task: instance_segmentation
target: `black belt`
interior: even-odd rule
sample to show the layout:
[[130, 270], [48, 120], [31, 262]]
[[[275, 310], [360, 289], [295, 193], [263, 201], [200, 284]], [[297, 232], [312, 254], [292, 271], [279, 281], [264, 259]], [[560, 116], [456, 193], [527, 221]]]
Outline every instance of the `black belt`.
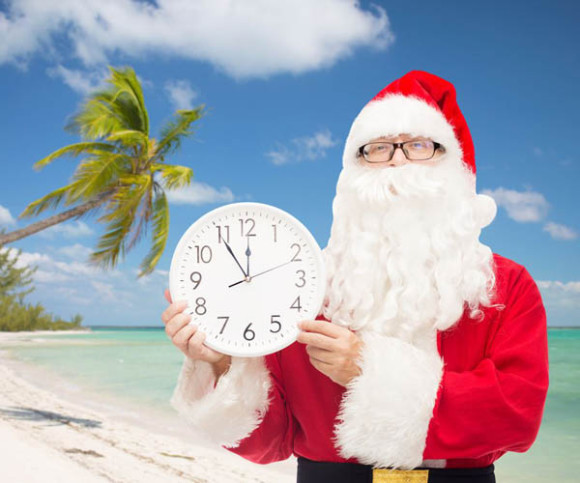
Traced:
[[400, 472], [385, 470], [381, 470], [380, 474], [373, 470], [372, 466], [353, 463], [337, 463], [313, 461], [302, 457], [298, 457], [297, 483], [370, 483], [378, 481], [396, 481], [400, 482], [411, 481], [425, 481], [429, 483], [495, 483], [494, 464], [480, 468], [421, 468], [407, 472]]

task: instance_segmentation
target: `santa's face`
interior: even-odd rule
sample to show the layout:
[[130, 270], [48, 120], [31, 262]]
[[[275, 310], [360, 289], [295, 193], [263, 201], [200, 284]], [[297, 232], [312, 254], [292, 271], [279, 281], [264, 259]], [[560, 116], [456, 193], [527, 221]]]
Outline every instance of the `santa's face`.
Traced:
[[[330, 240], [325, 252], [328, 271], [328, 286], [324, 314], [335, 323], [357, 329], [367, 328], [417, 343], [425, 334], [448, 328], [460, 318], [466, 305], [475, 313], [480, 304], [488, 305], [494, 280], [491, 250], [478, 241], [480, 229], [490, 221], [489, 204], [476, 195], [474, 177], [459, 159], [454, 159], [442, 149], [428, 161], [409, 161], [401, 149], [396, 149], [391, 160], [380, 164], [368, 163], [362, 157], [347, 163], [340, 175], [333, 207], [334, 217]], [[410, 138], [403, 135], [385, 139], [391, 142], [405, 142]]]

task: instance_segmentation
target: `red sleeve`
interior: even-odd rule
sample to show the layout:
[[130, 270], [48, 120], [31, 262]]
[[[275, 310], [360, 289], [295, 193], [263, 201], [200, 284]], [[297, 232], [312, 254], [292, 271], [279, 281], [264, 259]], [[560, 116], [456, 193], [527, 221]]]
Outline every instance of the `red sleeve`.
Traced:
[[540, 426], [548, 385], [548, 361], [546, 315], [538, 289], [528, 272], [523, 267], [516, 279], [511, 285], [504, 309], [496, 321], [500, 325], [484, 359], [473, 370], [462, 372], [444, 371], [426, 441], [423, 459], [450, 459], [477, 458], [498, 451], [526, 451], [534, 441]]
[[258, 427], [236, 447], [227, 449], [255, 463], [265, 464], [286, 459], [292, 455], [293, 451], [294, 429], [294, 420], [286, 402], [286, 397], [280, 368], [279, 353], [266, 356], [266, 365], [269, 370], [272, 383], [269, 395], [269, 405], [267, 411]]

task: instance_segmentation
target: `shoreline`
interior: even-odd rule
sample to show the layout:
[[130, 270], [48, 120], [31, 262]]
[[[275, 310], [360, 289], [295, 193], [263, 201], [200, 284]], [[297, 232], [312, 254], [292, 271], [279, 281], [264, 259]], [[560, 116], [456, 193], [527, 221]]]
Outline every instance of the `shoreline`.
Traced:
[[[194, 435], [175, 414], [174, 423], [156, 417], [153, 412], [116, 404], [114, 397], [101, 401], [95, 399], [91, 393], [80, 388], [65, 390], [68, 382], [43, 368], [22, 362], [10, 354], [10, 346], [24, 343], [28, 344], [45, 343], [44, 335], [55, 334], [51, 331], [36, 332], [0, 334], [0, 449], [3, 455], [3, 475], [10, 475], [12, 481], [57, 481], [61, 483], [114, 481], [119, 482], [268, 482], [275, 481], [282, 483], [295, 481], [292, 462], [283, 462], [267, 467], [253, 464]], [[75, 331], [61, 331], [57, 335], [64, 335]], [[40, 341], [32, 340], [40, 335]]]
[[81, 334], [92, 333], [92, 328], [86, 328], [70, 330], [49, 330], [27, 331], [0, 331], [0, 343], [2, 343], [4, 339], [8, 340], [12, 339], [25, 338], [33, 336], [58, 335], [77, 335]]

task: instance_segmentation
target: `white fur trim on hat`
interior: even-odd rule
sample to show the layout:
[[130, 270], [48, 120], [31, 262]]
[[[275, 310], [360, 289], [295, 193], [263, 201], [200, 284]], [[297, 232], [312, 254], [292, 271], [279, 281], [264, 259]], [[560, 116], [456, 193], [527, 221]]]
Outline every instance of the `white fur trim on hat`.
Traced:
[[369, 102], [362, 110], [354, 121], [347, 139], [343, 159], [343, 167], [356, 161], [356, 153], [361, 146], [381, 136], [395, 136], [401, 134], [427, 137], [443, 145], [446, 151], [455, 159], [463, 160], [463, 154], [459, 142], [456, 137], [453, 128], [442, 113], [437, 109], [419, 98], [397, 94], [390, 94], [381, 99]]
[[411, 469], [421, 465], [428, 430], [442, 376], [443, 364], [435, 346], [431, 351], [424, 350], [396, 338], [379, 335], [375, 333], [360, 333], [364, 346], [361, 362], [361, 375], [351, 381], [341, 403], [338, 423], [335, 430], [336, 439], [341, 455], [347, 458], [353, 457], [362, 463], [375, 466]]
[[213, 440], [226, 447], [235, 447], [258, 427], [268, 407], [268, 395], [271, 384], [268, 370], [265, 365], [264, 358], [244, 358], [232, 357], [232, 364], [228, 371], [220, 377], [216, 386], [216, 379], [210, 364], [202, 361], [192, 361], [186, 358], [171, 402], [174, 408], [192, 425]]

